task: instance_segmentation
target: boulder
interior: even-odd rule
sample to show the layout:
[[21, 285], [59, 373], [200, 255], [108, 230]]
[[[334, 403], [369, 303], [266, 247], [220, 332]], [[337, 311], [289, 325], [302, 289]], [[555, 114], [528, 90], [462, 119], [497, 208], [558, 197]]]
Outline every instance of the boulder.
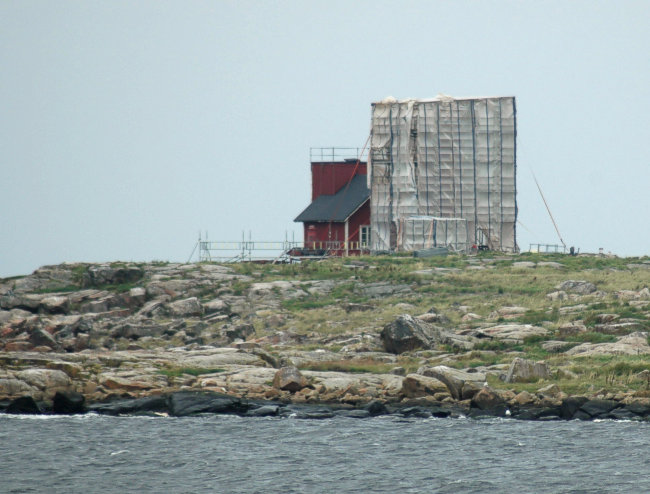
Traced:
[[573, 322], [574, 323], [569, 323], [561, 325], [558, 329], [558, 336], [564, 337], [576, 335], [582, 333], [587, 332], [587, 328], [584, 324]]
[[288, 391], [294, 393], [302, 389], [307, 386], [307, 380], [296, 367], [281, 367], [275, 374], [273, 381], [273, 387], [284, 391]]
[[75, 392], [59, 392], [54, 395], [52, 408], [52, 412], [56, 414], [80, 414], [85, 412], [85, 398], [82, 394]]
[[403, 378], [402, 385], [402, 393], [403, 395], [411, 398], [430, 395], [432, 396], [438, 393], [448, 393], [448, 390], [444, 383], [437, 379], [432, 377], [429, 377], [418, 374], [410, 374]]
[[374, 400], [365, 405], [364, 409], [368, 411], [370, 416], [377, 416], [390, 414], [385, 404], [380, 401]]
[[588, 398], [583, 396], [570, 396], [563, 399], [560, 408], [561, 412], [560, 417], [566, 420], [572, 420], [576, 414], [580, 409], [581, 406], [588, 401]]
[[142, 287], [134, 287], [129, 290], [128, 294], [124, 294], [122, 298], [123, 298], [124, 304], [128, 307], [133, 308], [142, 306], [146, 300], [146, 289]]
[[20, 371], [15, 373], [15, 377], [38, 389], [43, 391], [52, 396], [58, 391], [64, 391], [69, 389], [72, 383], [68, 375], [64, 371], [53, 369], [40, 369], [37, 368]]
[[556, 287], [557, 289], [562, 291], [575, 293], [581, 295], [586, 295], [591, 293], [596, 292], [597, 288], [594, 284], [583, 280], [566, 280]]
[[12, 414], [40, 414], [41, 411], [38, 405], [35, 401], [31, 396], [25, 396], [14, 399], [8, 406], [5, 410], [5, 413]]
[[643, 329], [645, 325], [644, 321], [636, 320], [625, 320], [627, 321], [616, 322], [618, 323], [596, 324], [593, 330], [596, 332], [613, 335], [625, 335], [638, 330]]
[[566, 349], [573, 344], [570, 342], [555, 340], [549, 340], [542, 343], [541, 347], [545, 350], [552, 353], [557, 353], [562, 351]]
[[585, 402], [580, 408], [580, 412], [581, 411], [587, 414], [593, 418], [605, 418], [609, 412], [622, 405], [618, 402], [613, 400], [593, 399]]
[[518, 405], [523, 406], [534, 405], [536, 401], [535, 396], [527, 391], [524, 390], [516, 395], [513, 401]]
[[549, 378], [551, 375], [550, 371], [546, 363], [542, 361], [535, 362], [517, 357], [512, 362], [506, 376], [505, 382], [509, 383], [518, 382], [530, 382]]
[[37, 391], [36, 389], [20, 379], [10, 378], [0, 378], [0, 398], [14, 398], [23, 395], [31, 395]]
[[544, 396], [555, 397], [562, 395], [562, 391], [560, 389], [557, 385], [553, 383], [548, 385], [537, 390], [537, 393]]
[[248, 417], [259, 417], [276, 416], [279, 414], [280, 408], [278, 405], [264, 405], [259, 407], [248, 410], [245, 415]]
[[470, 406], [472, 408], [487, 412], [493, 415], [504, 415], [507, 408], [505, 400], [494, 390], [488, 387], [484, 387], [471, 399]]
[[230, 305], [222, 299], [217, 298], [203, 304], [203, 307], [205, 315], [220, 314], [229, 315], [231, 311], [230, 310]]
[[241, 324], [234, 327], [224, 329], [223, 334], [230, 342], [234, 341], [238, 339], [245, 340], [254, 335], [256, 331], [254, 325], [249, 323]]
[[415, 319], [407, 313], [400, 316], [394, 321], [386, 325], [381, 332], [380, 335], [384, 347], [388, 352], [397, 354], [422, 348], [426, 349], [431, 347], [432, 343], [432, 336], [429, 327], [423, 322]]
[[117, 266], [113, 267], [107, 264], [91, 265], [82, 276], [82, 284], [83, 288], [107, 285], [115, 285], [131, 283], [138, 281], [143, 277], [144, 272], [141, 268], [134, 266]]
[[113, 401], [107, 403], [93, 404], [88, 407], [88, 411], [100, 414], [111, 415], [116, 416], [126, 414], [146, 414], [154, 412], [168, 412], [167, 398], [163, 396], [152, 396], [135, 399]]
[[51, 348], [51, 349], [55, 349], [59, 346], [54, 338], [51, 334], [46, 331], [42, 329], [35, 329], [30, 335], [30, 341], [35, 347], [42, 346], [47, 346]]
[[137, 313], [138, 316], [144, 316], [149, 317], [157, 315], [163, 311], [163, 305], [165, 301], [165, 297], [161, 297], [161, 298], [149, 301], [145, 303]]
[[617, 342], [596, 344], [584, 343], [572, 348], [564, 353], [567, 355], [578, 355], [582, 356], [599, 355], [631, 355], [650, 354], [650, 345], [648, 345], [648, 332], [637, 332], [624, 336], [620, 337]]
[[167, 309], [172, 317], [199, 317], [203, 314], [203, 309], [197, 297], [191, 297], [189, 298], [175, 301], [168, 304]]
[[40, 307], [44, 312], [52, 314], [57, 314], [66, 313], [69, 309], [70, 305], [70, 301], [68, 297], [62, 296], [49, 296], [51, 297], [46, 297], [41, 300]]
[[251, 407], [244, 403], [238, 398], [220, 393], [210, 392], [197, 392], [183, 391], [170, 394], [167, 401], [169, 414], [177, 417], [208, 413], [242, 414], [247, 412]]
[[524, 339], [533, 336], [546, 336], [549, 332], [544, 328], [528, 324], [503, 324], [476, 330], [476, 335], [480, 337], [491, 337], [505, 342], [516, 343], [523, 343]]
[[443, 366], [437, 366], [435, 367], [422, 367], [418, 369], [417, 374], [435, 378], [445, 384], [449, 392], [454, 399], [459, 400], [466, 399], [464, 395], [472, 394], [470, 398], [483, 387], [486, 381], [486, 375], [479, 372], [471, 373]]
[[428, 312], [415, 317], [418, 319], [427, 323], [434, 324], [432, 323], [445, 324], [450, 324], [450, 319], [446, 316], [442, 314], [436, 313]]
[[386, 352], [398, 354], [419, 349], [428, 349], [433, 348], [438, 345], [446, 345], [463, 350], [470, 350], [475, 344], [477, 340], [473, 337], [454, 333], [426, 323], [407, 314], [404, 314], [385, 326], [380, 334], [381, 340]]

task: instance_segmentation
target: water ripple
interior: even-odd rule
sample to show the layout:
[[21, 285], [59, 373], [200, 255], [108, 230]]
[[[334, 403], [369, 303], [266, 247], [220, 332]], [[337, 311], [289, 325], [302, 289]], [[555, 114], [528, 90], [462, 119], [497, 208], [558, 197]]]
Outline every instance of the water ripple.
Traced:
[[226, 416], [211, 416], [191, 418], [111, 417], [89, 415], [74, 417], [31, 417], [0, 415], [0, 472], [2, 476], [2, 492], [69, 492], [73, 493], [172, 492], [284, 493], [361, 492], [445, 493], [498, 492], [570, 493], [587, 492], [650, 492], [650, 478], [646, 474], [650, 466], [650, 424], [625, 422], [528, 422], [497, 419], [480, 420], [375, 418], [363, 420], [341, 417], [316, 421], [273, 418], [250, 419]]

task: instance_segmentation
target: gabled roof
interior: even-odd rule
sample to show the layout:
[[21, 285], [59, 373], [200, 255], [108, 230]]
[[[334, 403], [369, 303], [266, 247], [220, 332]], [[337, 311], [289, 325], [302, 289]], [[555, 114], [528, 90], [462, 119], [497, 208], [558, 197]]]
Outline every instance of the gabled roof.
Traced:
[[294, 222], [344, 222], [362, 206], [369, 198], [369, 190], [367, 187], [367, 177], [364, 175], [357, 175], [353, 177], [348, 186], [343, 187], [333, 195], [322, 195], [316, 198], [299, 216], [295, 218]]

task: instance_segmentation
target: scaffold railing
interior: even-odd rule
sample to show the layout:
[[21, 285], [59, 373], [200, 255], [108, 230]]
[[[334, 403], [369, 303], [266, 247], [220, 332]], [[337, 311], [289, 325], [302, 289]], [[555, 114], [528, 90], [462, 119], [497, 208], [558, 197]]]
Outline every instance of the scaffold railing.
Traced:
[[368, 148], [352, 147], [312, 147], [310, 150], [310, 162], [330, 162], [353, 161], [359, 160], [364, 162], [367, 161], [368, 152]]
[[225, 262], [294, 260], [294, 259], [364, 254], [369, 253], [369, 245], [357, 241], [353, 242], [331, 241], [311, 241], [307, 242], [297, 241], [257, 241], [251, 240], [229, 241], [210, 241], [199, 239], [198, 244], [198, 262]]

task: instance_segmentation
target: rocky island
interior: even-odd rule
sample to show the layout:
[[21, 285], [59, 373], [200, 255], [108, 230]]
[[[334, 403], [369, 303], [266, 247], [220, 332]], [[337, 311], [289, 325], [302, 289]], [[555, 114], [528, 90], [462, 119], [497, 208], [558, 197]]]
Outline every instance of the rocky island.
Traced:
[[650, 421], [650, 259], [581, 255], [577, 256], [526, 254], [507, 256], [483, 253], [475, 256], [453, 255], [431, 258], [388, 256], [328, 259], [290, 264], [144, 263], [120, 262], [96, 264], [72, 263], [42, 267], [29, 276], [0, 279], [0, 410], [9, 413], [156, 413], [180, 416], [201, 413], [234, 413], [247, 416], [286, 415], [314, 418], [343, 414], [357, 418], [393, 412], [408, 416], [499, 416], [538, 420], [610, 418]]

